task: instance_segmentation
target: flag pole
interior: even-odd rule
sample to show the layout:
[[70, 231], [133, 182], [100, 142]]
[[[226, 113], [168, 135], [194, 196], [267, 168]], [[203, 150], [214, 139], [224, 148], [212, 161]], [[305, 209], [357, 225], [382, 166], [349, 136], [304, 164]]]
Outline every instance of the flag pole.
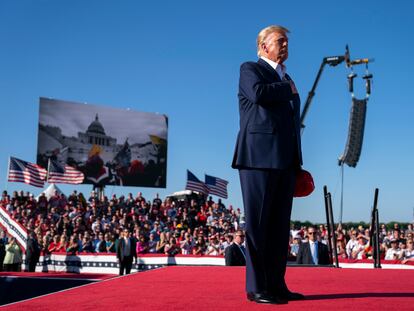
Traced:
[[50, 158], [48, 158], [47, 172], [46, 179], [46, 183], [50, 183], [48, 181], [49, 177], [50, 163]]
[[11, 159], [10, 155], [8, 161], [7, 173], [5, 185], [5, 190], [8, 191], [8, 182], [10, 170], [10, 157]]

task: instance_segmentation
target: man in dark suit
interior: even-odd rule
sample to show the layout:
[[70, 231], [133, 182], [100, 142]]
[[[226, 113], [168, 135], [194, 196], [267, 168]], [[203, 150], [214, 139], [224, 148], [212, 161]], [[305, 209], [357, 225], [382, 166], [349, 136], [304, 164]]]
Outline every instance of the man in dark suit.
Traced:
[[331, 264], [328, 248], [325, 244], [322, 243], [317, 240], [317, 232], [314, 227], [309, 227], [307, 233], [308, 238], [308, 242], [300, 243], [299, 250], [297, 256], [297, 264], [307, 264], [312, 265], [310, 264], [321, 265], [327, 265]]
[[40, 257], [40, 246], [37, 240], [36, 234], [33, 231], [29, 233], [29, 239], [27, 240], [26, 251], [26, 271], [31, 272], [35, 272], [35, 269]]
[[129, 233], [128, 229], [123, 229], [123, 233], [118, 242], [116, 251], [117, 253], [117, 257], [119, 264], [120, 271], [119, 275], [124, 275], [124, 269], [126, 274], [130, 274], [131, 268], [132, 268], [133, 258], [137, 259], [136, 248], [136, 242], [134, 238], [130, 237], [130, 233]]
[[225, 262], [226, 266], [245, 266], [246, 264], [246, 253], [245, 249], [243, 245], [245, 235], [244, 234], [242, 230], [237, 230], [235, 233], [233, 243], [225, 249]]
[[259, 58], [258, 62], [247, 62], [242, 64], [240, 70], [239, 93], [240, 130], [237, 139], [232, 167], [239, 170], [246, 221], [246, 289], [248, 299], [260, 303], [285, 303], [289, 300], [304, 299], [303, 295], [289, 291], [284, 280], [288, 251], [290, 220], [296, 173], [300, 169], [302, 162], [300, 134], [300, 100], [294, 83], [286, 73], [285, 61], [288, 57], [288, 30], [280, 26], [270, 26], [260, 32], [257, 39], [257, 46]]

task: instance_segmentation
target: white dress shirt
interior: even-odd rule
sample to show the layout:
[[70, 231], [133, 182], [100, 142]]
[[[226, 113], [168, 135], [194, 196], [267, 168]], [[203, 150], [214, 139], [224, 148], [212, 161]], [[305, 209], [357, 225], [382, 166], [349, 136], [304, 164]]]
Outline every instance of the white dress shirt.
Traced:
[[261, 60], [262, 59], [270, 65], [278, 74], [281, 80], [282, 80], [285, 78], [286, 70], [286, 66], [282, 64], [280, 64], [269, 59], [265, 57], [261, 56]]
[[123, 248], [124, 254], [122, 255], [126, 256], [130, 256], [131, 254], [131, 242], [129, 238], [124, 238], [124, 250]]

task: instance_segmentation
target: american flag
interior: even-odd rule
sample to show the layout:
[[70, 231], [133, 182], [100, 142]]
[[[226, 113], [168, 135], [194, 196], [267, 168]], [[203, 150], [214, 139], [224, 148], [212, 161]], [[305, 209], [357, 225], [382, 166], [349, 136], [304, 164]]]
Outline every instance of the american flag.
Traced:
[[39, 187], [43, 187], [47, 173], [46, 169], [43, 168], [36, 164], [28, 162], [12, 157], [11, 156], [9, 161], [8, 176], [8, 182], [22, 182], [34, 186]]
[[201, 181], [192, 173], [188, 170], [187, 171], [187, 179], [186, 190], [190, 190], [200, 192], [206, 194], [208, 194], [208, 187]]
[[75, 184], [79, 184], [83, 182], [84, 178], [84, 174], [78, 170], [70, 166], [66, 165], [63, 166], [53, 160], [49, 160], [48, 171], [48, 180], [47, 178], [48, 183], [58, 183]]
[[209, 175], [205, 175], [205, 183], [209, 189], [209, 193], [227, 199], [228, 195], [227, 188], [228, 181], [215, 177]]

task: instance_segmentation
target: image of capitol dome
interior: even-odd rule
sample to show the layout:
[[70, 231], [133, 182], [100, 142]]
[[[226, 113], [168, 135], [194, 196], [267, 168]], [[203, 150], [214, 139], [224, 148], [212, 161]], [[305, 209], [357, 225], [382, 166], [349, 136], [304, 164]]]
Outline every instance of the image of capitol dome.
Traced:
[[95, 121], [94, 121], [88, 126], [87, 133], [92, 133], [105, 135], [105, 131], [102, 125], [99, 121], [98, 114], [96, 114]]
[[78, 135], [79, 139], [82, 143], [89, 144], [95, 144], [95, 145], [111, 147], [116, 145], [116, 138], [111, 137], [106, 135], [105, 130], [103, 126], [99, 120], [98, 114], [96, 114], [95, 119], [88, 127], [86, 131], [87, 132], [79, 132]]

